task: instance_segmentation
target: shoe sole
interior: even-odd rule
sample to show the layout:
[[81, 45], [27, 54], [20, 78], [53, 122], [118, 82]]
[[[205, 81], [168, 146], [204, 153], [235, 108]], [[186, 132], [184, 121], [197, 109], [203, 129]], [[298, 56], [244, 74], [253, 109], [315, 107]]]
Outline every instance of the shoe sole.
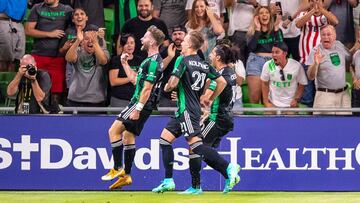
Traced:
[[114, 179], [118, 177], [123, 177], [125, 175], [125, 171], [123, 169], [122, 171], [117, 174], [117, 175], [112, 178], [102, 178], [105, 176], [101, 177], [101, 180], [105, 181], [109, 181]]
[[157, 191], [153, 191], [151, 192], [158, 193], [163, 193], [167, 191], [174, 191], [175, 190], [175, 186], [174, 188], [166, 189]]
[[236, 172], [237, 170], [236, 175], [233, 181], [235, 182], [230, 182], [230, 183], [229, 186], [230, 184], [230, 189], [231, 191], [233, 187], [240, 182], [240, 176], [238, 174], [240, 170], [240, 165], [238, 164], [236, 164]]
[[132, 180], [130, 179], [131, 181], [129, 182], [116, 182], [110, 186], [109, 185], [109, 190], [121, 189], [123, 186], [131, 185], [132, 183]]

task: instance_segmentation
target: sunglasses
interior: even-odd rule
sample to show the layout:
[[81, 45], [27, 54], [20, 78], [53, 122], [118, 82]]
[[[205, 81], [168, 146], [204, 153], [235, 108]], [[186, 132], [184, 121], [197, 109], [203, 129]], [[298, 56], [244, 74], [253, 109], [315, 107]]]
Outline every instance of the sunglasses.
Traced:
[[279, 71], [281, 75], [281, 78], [279, 78], [283, 81], [285, 81], [285, 76], [283, 70], [284, 69], [280, 69], [280, 71]]

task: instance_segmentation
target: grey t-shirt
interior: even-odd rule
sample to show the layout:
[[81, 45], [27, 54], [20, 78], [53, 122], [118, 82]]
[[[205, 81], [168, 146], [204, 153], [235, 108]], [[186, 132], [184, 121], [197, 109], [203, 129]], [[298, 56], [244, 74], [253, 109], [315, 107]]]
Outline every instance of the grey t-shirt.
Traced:
[[353, 56], [352, 63], [353, 67], [354, 65], [355, 70], [355, 74], [356, 78], [360, 78], [360, 50], [358, 50], [358, 52], [357, 50]]
[[[37, 23], [35, 28], [38, 30], [43, 31], [49, 32], [57, 29], [60, 30], [65, 30], [67, 26], [71, 21], [71, 17], [73, 9], [67, 5], [60, 4], [56, 7], [48, 7], [45, 3], [41, 3], [35, 5], [31, 10], [29, 15], [28, 22], [35, 22]], [[43, 56], [57, 56], [58, 54], [60, 39], [54, 38], [35, 38], [32, 53]]]
[[339, 89], [345, 87], [346, 83], [345, 74], [346, 70], [345, 67], [345, 63], [351, 59], [351, 55], [347, 49], [340, 41], [336, 41], [330, 49], [326, 49], [320, 44], [313, 48], [310, 53], [308, 59], [307, 57], [306, 65], [310, 65], [314, 63], [314, 56], [315, 52], [319, 47], [321, 54], [325, 56], [323, 60], [319, 65], [318, 72], [316, 78], [316, 83], [318, 88]]
[[155, 0], [153, 1], [154, 9], [160, 11], [160, 15], [159, 18], [164, 21], [168, 28], [170, 35], [171, 33], [170, 29], [177, 25], [184, 25], [186, 22], [187, 18], [185, 8], [187, 1], [185, 0]]
[[[105, 101], [105, 82], [104, 77], [105, 77], [104, 73], [103, 66], [98, 63], [94, 54], [89, 54], [80, 47], [77, 53], [78, 58], [76, 62], [77, 63], [73, 63], [74, 71], [71, 84], [69, 88], [68, 99], [76, 102], [80, 102], [99, 103]], [[105, 47], [103, 50], [109, 59], [109, 54]]]

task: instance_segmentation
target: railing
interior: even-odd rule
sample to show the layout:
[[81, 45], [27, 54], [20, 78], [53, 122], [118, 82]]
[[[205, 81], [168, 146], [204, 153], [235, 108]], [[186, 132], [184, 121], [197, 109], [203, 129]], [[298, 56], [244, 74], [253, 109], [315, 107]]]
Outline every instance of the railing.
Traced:
[[[303, 113], [318, 112], [327, 113], [334, 112], [338, 113], [347, 112], [347, 113], [352, 112], [360, 112], [360, 108], [240, 108], [234, 111], [235, 114], [241, 114], [246, 112], [267, 113], [279, 115], [284, 114], [288, 114], [289, 112], [296, 113]], [[59, 107], [63, 113], [70, 113], [74, 114], [83, 113], [90, 113], [103, 112], [112, 113], [116, 114], [125, 108], [123, 107]], [[161, 113], [166, 113], [171, 114], [178, 109], [175, 107], [159, 107], [158, 110]], [[13, 114], [14, 112], [14, 107], [0, 107], [0, 114], [4, 114], [8, 113]]]

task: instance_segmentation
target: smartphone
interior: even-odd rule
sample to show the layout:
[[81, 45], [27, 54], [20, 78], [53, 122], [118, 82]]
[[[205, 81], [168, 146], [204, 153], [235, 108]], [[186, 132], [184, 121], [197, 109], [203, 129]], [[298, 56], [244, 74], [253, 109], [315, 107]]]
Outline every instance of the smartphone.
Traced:
[[275, 5], [280, 8], [280, 10], [279, 14], [282, 15], [283, 15], [282, 9], [281, 2], [276, 2]]

